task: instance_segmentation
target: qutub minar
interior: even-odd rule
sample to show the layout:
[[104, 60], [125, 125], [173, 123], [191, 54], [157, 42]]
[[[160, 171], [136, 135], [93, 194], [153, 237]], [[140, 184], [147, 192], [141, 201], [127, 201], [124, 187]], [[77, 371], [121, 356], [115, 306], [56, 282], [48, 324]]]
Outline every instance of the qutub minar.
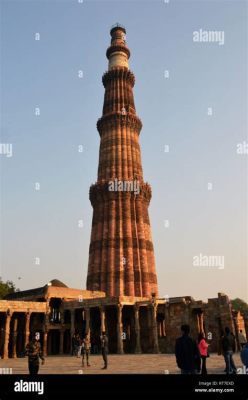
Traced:
[[[133, 93], [135, 78], [128, 65], [130, 53], [125, 40], [125, 29], [119, 25], [111, 29], [111, 44], [106, 54], [109, 61], [108, 70], [103, 76], [102, 80], [105, 90], [103, 114], [96, 124], [101, 140], [97, 183], [90, 188], [90, 198], [93, 209], [93, 217], [87, 283], [87, 290], [100, 290], [105, 292], [107, 296], [128, 296], [147, 297], [158, 294], [153, 245], [152, 241], [148, 209], [151, 196], [151, 187], [143, 181], [143, 175], [139, 142], [139, 136], [142, 126], [141, 121], [136, 114]], [[109, 183], [117, 179], [120, 185], [130, 183], [130, 189], [132, 189], [132, 181], [139, 184], [139, 195], [131, 190], [109, 191]]]
[[93, 209], [93, 214], [87, 282], [87, 290], [69, 288], [63, 283], [56, 279], [41, 287], [10, 294], [4, 300], [0, 300], [0, 358], [17, 357], [22, 356], [30, 335], [33, 331], [40, 331], [44, 355], [71, 354], [71, 337], [76, 332], [83, 336], [90, 331], [92, 346], [95, 352], [99, 351], [99, 338], [102, 330], [108, 333], [110, 353], [169, 353], [174, 351], [175, 338], [180, 335], [180, 325], [187, 322], [191, 327], [191, 336], [196, 336], [198, 332], [204, 331], [211, 343], [211, 351], [217, 351], [221, 332], [225, 326], [229, 326], [238, 340], [238, 330], [248, 331], [248, 318], [233, 310], [229, 299], [225, 294], [219, 293], [217, 298], [208, 299], [208, 302], [196, 301], [190, 296], [159, 298], [148, 208], [151, 197], [151, 188], [143, 179], [139, 139], [142, 124], [136, 113], [133, 94], [134, 76], [129, 69], [128, 61], [130, 53], [125, 40], [126, 29], [118, 24], [111, 29], [111, 44], [107, 51], [107, 57], [109, 61], [108, 71], [103, 75], [103, 84], [105, 88], [103, 115], [98, 121], [97, 126], [101, 141], [97, 182], [90, 189], [90, 199]]

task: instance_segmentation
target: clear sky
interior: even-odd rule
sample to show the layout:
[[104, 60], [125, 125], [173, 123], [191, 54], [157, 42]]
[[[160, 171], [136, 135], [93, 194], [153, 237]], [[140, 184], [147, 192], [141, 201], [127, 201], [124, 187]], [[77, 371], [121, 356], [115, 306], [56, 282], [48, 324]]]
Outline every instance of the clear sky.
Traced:
[[[137, 112], [143, 123], [140, 139], [144, 177], [152, 186], [153, 194], [150, 211], [160, 295], [176, 296], [191, 295], [197, 299], [215, 298], [218, 292], [225, 292], [231, 297], [240, 297], [248, 301], [247, 166], [248, 154], [237, 154], [238, 143], [247, 142], [247, 2], [238, 0], [204, 1], [124, 1], [32, 0], [1, 0], [1, 143], [12, 143], [12, 158], [1, 153], [1, 265], [0, 274], [4, 280], [12, 279], [21, 290], [41, 286], [56, 277], [72, 287], [85, 288], [91, 227], [92, 209], [88, 198], [89, 186], [96, 181], [99, 149], [99, 138], [95, 122], [101, 116], [104, 92], [100, 78], [107, 68], [106, 50], [110, 42], [110, 26], [118, 21], [126, 27], [128, 45], [131, 51], [130, 66], [136, 77], [134, 92]], [[193, 32], [199, 30], [224, 32], [224, 45], [215, 42], [193, 42]], [[224, 269], [216, 266], [193, 265], [193, 257], [201, 255], [209, 257], [219, 256], [222, 264], [224, 256]], [[78, 77], [78, 70], [83, 70], [83, 78]], [[40, 33], [40, 40], [35, 40], [35, 33]], [[38, 106], [41, 115], [34, 115]], [[83, 146], [83, 152], [78, 151], [79, 144]], [[34, 190], [37, 182], [41, 190]], [[169, 152], [164, 151], [167, 144]]]

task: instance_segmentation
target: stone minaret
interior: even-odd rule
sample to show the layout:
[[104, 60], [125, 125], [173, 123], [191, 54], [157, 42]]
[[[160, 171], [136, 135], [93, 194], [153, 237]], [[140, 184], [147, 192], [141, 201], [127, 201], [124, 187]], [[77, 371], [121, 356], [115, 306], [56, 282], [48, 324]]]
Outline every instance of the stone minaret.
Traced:
[[103, 76], [102, 80], [105, 90], [103, 114], [96, 124], [101, 139], [100, 144], [98, 176], [97, 182], [90, 189], [90, 199], [93, 209], [93, 215], [87, 282], [87, 289], [105, 291], [108, 296], [128, 296], [149, 297], [153, 294], [158, 294], [153, 245], [148, 210], [149, 203], [151, 198], [151, 188], [143, 179], [143, 175], [139, 142], [139, 136], [142, 126], [141, 121], [136, 114], [133, 93], [133, 88], [135, 80], [134, 74], [129, 70], [128, 60], [130, 56], [130, 52], [126, 44], [125, 38], [126, 30], [122, 27], [117, 25], [111, 29], [111, 44], [107, 51], [106, 55], [109, 61], [108, 70]]

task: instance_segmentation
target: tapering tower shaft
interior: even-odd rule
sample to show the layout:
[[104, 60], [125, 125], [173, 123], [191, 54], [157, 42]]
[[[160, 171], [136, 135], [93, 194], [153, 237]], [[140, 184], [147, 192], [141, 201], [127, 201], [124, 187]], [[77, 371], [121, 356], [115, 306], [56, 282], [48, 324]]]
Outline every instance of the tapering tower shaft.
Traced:
[[153, 245], [152, 241], [148, 209], [151, 196], [151, 187], [143, 181], [143, 175], [139, 142], [139, 136], [142, 124], [136, 113], [133, 94], [133, 88], [135, 80], [133, 73], [129, 70], [128, 61], [130, 53], [125, 40], [126, 30], [118, 25], [111, 29], [111, 44], [106, 53], [109, 62], [108, 71], [104, 74], [102, 79], [105, 90], [103, 113], [97, 124], [98, 131], [101, 139], [99, 156], [98, 177], [96, 184], [92, 185], [90, 189], [90, 199], [93, 209], [93, 215], [87, 282], [87, 289], [105, 291], [108, 296], [132, 296], [145, 297], [158, 294]]

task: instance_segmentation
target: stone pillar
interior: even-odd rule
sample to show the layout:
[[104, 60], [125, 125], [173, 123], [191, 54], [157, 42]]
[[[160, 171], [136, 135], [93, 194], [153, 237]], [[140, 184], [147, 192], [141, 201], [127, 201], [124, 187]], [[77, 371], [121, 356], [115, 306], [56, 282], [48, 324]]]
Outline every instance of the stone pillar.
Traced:
[[206, 338], [207, 338], [209, 331], [209, 325], [210, 319], [210, 315], [212, 315], [211, 311], [210, 310], [206, 308], [203, 313], [203, 314], [205, 329]]
[[64, 309], [63, 302], [60, 307], [60, 311], [59, 309], [60, 315], [60, 320], [62, 326], [64, 323]]
[[90, 332], [90, 309], [88, 306], [85, 310], [86, 324], [85, 332], [87, 333]]
[[44, 330], [43, 341], [43, 355], [46, 357], [48, 353], [48, 345], [47, 341], [48, 335], [48, 330], [46, 329]]
[[241, 345], [239, 341], [239, 337], [238, 320], [238, 312], [234, 312], [236, 313], [233, 313], [233, 318], [234, 332], [237, 346], [236, 347], [238, 351], [241, 351], [242, 350]]
[[64, 331], [62, 328], [60, 331], [60, 339], [59, 354], [61, 355], [63, 354], [64, 340]]
[[19, 318], [15, 317], [13, 323], [13, 347], [12, 356], [13, 358], [17, 358], [16, 347], [17, 341], [18, 325], [18, 319]]
[[48, 352], [48, 334], [49, 328], [48, 328], [50, 321], [50, 311], [49, 302], [47, 305], [47, 311], [44, 316], [43, 333], [43, 355], [46, 356], [48, 356], [47, 355], [51, 349], [50, 348]]
[[123, 348], [123, 339], [122, 335], [123, 331], [122, 316], [122, 309], [123, 307], [120, 303], [117, 307], [117, 352], [118, 354], [122, 354], [124, 353]]
[[165, 319], [163, 319], [162, 324], [162, 336], [165, 337], [166, 335], [166, 328]]
[[5, 327], [4, 345], [3, 354], [3, 359], [7, 359], [8, 357], [8, 347], [9, 343], [10, 327], [11, 318], [12, 314], [7, 312], [6, 316]]
[[60, 307], [60, 319], [61, 325], [60, 336], [60, 340], [59, 353], [61, 356], [64, 352], [64, 311], [63, 302]]
[[165, 336], [169, 335], [168, 334], [170, 322], [170, 313], [169, 308], [170, 306], [169, 301], [166, 301], [165, 304], [164, 312], [165, 322]]
[[104, 332], [106, 332], [105, 321], [105, 308], [102, 306], [100, 309], [101, 325], [101, 333]]
[[30, 319], [31, 315], [29, 312], [25, 313], [25, 349], [29, 341], [30, 329]]
[[153, 303], [151, 307], [152, 321], [152, 325], [153, 343], [153, 349], [154, 353], [159, 353], [158, 335], [157, 324], [156, 315], [157, 317], [157, 304], [155, 303]]
[[71, 339], [72, 337], [75, 332], [75, 311], [73, 308], [71, 311], [71, 327], [70, 325]]
[[140, 331], [139, 316], [139, 306], [137, 305], [134, 306], [135, 320], [135, 327], [136, 341], [135, 352], [136, 354], [140, 354], [141, 352], [140, 335]]
[[197, 333], [201, 332], [200, 331], [200, 315], [201, 314], [197, 313]]
[[203, 317], [203, 312], [201, 312], [198, 314], [199, 320], [199, 324], [200, 332], [206, 333], [204, 332]]
[[75, 332], [75, 311], [73, 308], [71, 311], [71, 319], [70, 334], [70, 343], [71, 355], [73, 350], [72, 347], [72, 338]]

